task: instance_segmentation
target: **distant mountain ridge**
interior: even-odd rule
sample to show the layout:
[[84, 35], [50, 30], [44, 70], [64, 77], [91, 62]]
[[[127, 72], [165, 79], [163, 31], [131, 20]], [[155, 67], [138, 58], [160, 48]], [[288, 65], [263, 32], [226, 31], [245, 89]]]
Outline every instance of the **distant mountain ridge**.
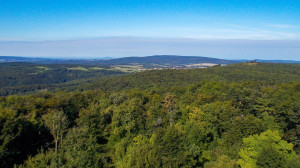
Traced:
[[0, 56], [0, 63], [7, 62], [37, 62], [42, 61], [51, 60], [53, 59], [41, 58], [26, 57], [12, 56]]
[[165, 55], [154, 55], [156, 56], [136, 57], [128, 57], [109, 59], [59, 59], [43, 58], [21, 57], [0, 56], [0, 62], [30, 62], [34, 63], [57, 64], [78, 64], [101, 65], [127, 65], [135, 63], [144, 65], [147, 64], [169, 64], [173, 65], [192, 64], [202, 63], [223, 64], [229, 64], [238, 63], [237, 61], [233, 61], [229, 60], [213, 58], [208, 57], [192, 56], [187, 56]]
[[135, 63], [142, 64], [169, 64], [176, 65], [191, 64], [204, 63], [223, 64], [229, 64], [238, 63], [235, 61], [207, 57], [193, 56], [187, 56], [167, 55], [153, 55], [155, 56], [137, 57], [127, 57], [114, 59], [97, 61], [97, 62], [107, 64], [120, 64], [122, 65]]
[[46, 58], [32, 57], [28, 57], [10, 56], [0, 56], [0, 63], [9, 62], [27, 62], [32, 63], [49, 64], [85, 64], [91, 61], [99, 60], [103, 60], [112, 59], [112, 57], [106, 57], [95, 59], [78, 59], [60, 58]]
[[293, 63], [300, 64], [300, 61], [288, 60], [262, 60], [258, 59], [255, 61], [265, 63]]
[[[167, 55], [153, 55], [155, 56], [135, 57], [128, 57], [118, 58], [106, 57], [95, 59], [75, 59], [43, 58], [25, 57], [11, 56], [0, 56], [0, 63], [7, 62], [27, 62], [45, 64], [76, 64], [99, 65], [127, 65], [136, 63], [144, 65], [149, 64], [155, 64], [164, 65], [168, 64], [172, 65], [195, 64], [207, 63], [218, 64], [231, 64], [250, 61], [245, 59], [239, 60], [230, 60], [214, 58], [209, 57], [197, 56], [189, 56]], [[295, 63], [299, 65], [300, 61], [288, 60], [266, 60], [256, 59], [257, 62], [272, 63]]]
[[290, 60], [267, 60], [257, 59], [253, 60], [241, 59], [238, 60], [234, 59], [236, 60], [232, 60], [240, 63], [245, 62], [251, 62], [255, 61], [253, 62], [266, 63], [278, 63], [293, 64], [300, 64], [300, 61]]

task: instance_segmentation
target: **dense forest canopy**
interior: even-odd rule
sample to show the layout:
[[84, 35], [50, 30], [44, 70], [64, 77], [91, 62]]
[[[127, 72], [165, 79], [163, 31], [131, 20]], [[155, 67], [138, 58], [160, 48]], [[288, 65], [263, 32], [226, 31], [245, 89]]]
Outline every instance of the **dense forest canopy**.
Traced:
[[279, 64], [243, 63], [223, 67], [219, 66], [205, 69], [148, 71], [107, 77], [95, 77], [87, 83], [83, 81], [70, 84], [61, 84], [56, 90], [39, 92], [29, 95], [12, 95], [0, 98], [0, 167], [118, 167], [122, 168], [133, 167], [187, 167], [223, 168], [240, 167], [244, 168], [277, 167], [296, 168], [300, 167], [300, 64]]

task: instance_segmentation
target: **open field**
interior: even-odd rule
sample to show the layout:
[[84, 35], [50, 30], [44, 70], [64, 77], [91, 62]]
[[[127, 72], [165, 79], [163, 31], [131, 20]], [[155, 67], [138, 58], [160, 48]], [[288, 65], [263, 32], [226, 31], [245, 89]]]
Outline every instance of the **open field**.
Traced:
[[83, 67], [77, 66], [79, 67], [66, 68], [69, 70], [77, 70], [84, 71], [88, 71], [88, 69]]

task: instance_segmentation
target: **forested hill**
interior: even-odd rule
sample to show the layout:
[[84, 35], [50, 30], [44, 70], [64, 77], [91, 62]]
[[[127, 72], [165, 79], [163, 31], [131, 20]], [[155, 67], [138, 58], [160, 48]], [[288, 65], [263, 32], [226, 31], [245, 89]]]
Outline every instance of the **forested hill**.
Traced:
[[141, 72], [126, 74], [118, 70], [103, 66], [81, 65], [66, 64], [52, 65], [25, 63], [6, 63], [0, 65], [0, 95], [5, 96], [13, 94], [20, 94], [38, 92], [41, 90], [47, 90], [56, 91], [63, 90], [67, 91], [82, 90], [88, 90], [99, 89], [105, 91], [116, 91], [124, 89], [147, 89], [153, 87], [161, 87], [163, 88], [177, 86], [185, 86], [185, 85], [198, 83], [204, 81], [222, 81], [233, 82], [254, 81], [265, 83], [285, 83], [293, 81], [299, 81], [300, 77], [300, 64], [280, 64], [258, 63], [242, 63], [225, 66], [216, 66], [208, 68], [194, 69], [175, 69], [153, 70], [148, 70]]
[[72, 88], [70, 87], [66, 87], [65, 90], [76, 89], [100, 89], [105, 91], [108, 90], [114, 91], [113, 90], [129, 89], [134, 88], [145, 89], [153, 87], [160, 87], [183, 86], [188, 84], [192, 84], [203, 81], [218, 81], [237, 82], [250, 81], [268, 83], [285, 83], [293, 81], [300, 81], [300, 64], [282, 64], [260, 63], [241, 63], [225, 66], [217, 66], [208, 68], [200, 69], [178, 69], [155, 70], [136, 73], [119, 76], [115, 76], [104, 78], [100, 80], [95, 80], [87, 84], [83, 84]]
[[0, 63], [0, 96], [5, 96], [5, 95], [21, 93], [30, 92], [36, 90], [42, 90], [47, 89], [52, 86], [53, 87], [58, 84], [62, 84], [67, 82], [71, 82], [75, 80], [78, 82], [80, 80], [90, 78], [99, 78], [110, 75], [123, 74], [123, 72], [117, 70], [111, 69], [105, 66], [92, 66], [84, 65], [62, 64], [41, 64], [27, 63], [16, 62], [12, 63]]

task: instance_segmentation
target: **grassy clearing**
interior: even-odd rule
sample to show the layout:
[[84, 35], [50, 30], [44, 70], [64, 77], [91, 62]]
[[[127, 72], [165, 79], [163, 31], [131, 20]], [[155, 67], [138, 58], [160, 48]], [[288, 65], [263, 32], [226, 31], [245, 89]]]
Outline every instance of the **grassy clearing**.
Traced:
[[81, 66], [77, 67], [67, 68], [69, 70], [77, 70], [84, 71], [88, 71], [88, 69], [83, 67], [79, 67]]
[[88, 69], [95, 70], [103, 70], [105, 68], [97, 67], [92, 67]]
[[138, 72], [142, 70], [142, 66], [138, 66], [126, 65], [117, 65], [119, 66], [114, 66], [113, 69], [122, 71], [123, 72]]
[[35, 67], [41, 70], [46, 71], [51, 70], [49, 67], [41, 66], [37, 66]]

